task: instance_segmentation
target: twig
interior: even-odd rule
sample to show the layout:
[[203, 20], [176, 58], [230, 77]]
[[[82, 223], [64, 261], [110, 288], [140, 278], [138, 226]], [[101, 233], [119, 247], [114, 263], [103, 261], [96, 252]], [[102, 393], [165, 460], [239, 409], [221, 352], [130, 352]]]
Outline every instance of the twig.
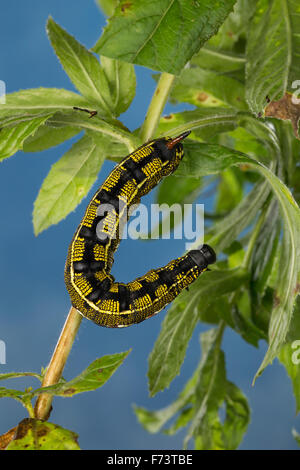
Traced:
[[[63, 370], [71, 349], [78, 330], [82, 319], [82, 317], [74, 307], [71, 307], [60, 336], [43, 380], [42, 385], [44, 387], [58, 383], [58, 382], [62, 375]], [[35, 417], [38, 419], [47, 420], [50, 414], [53, 396], [44, 392], [38, 398], [35, 405]]]
[[89, 113], [90, 114], [89, 118], [91, 118], [96, 115], [97, 115], [97, 111], [93, 110], [91, 110], [87, 109], [74, 106], [73, 109], [76, 110], [77, 110]]

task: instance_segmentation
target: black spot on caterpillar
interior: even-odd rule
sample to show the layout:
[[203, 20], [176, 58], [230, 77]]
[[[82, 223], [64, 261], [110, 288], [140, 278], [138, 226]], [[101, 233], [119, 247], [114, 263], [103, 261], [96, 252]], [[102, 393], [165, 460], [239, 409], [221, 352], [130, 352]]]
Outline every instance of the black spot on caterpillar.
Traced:
[[107, 327], [123, 327], [138, 323], [156, 314], [177, 297], [179, 293], [197, 279], [202, 272], [206, 270], [208, 265], [214, 263], [216, 259], [213, 249], [206, 244], [197, 250], [192, 250], [183, 256], [169, 262], [166, 266], [153, 270], [127, 284], [116, 282], [110, 272], [113, 262], [114, 253], [119, 245], [123, 218], [128, 218], [128, 210], [131, 206], [140, 202], [140, 198], [156, 186], [162, 178], [174, 172], [184, 155], [182, 141], [190, 132], [186, 132], [173, 139], [169, 138], [157, 139], [145, 144], [123, 159], [113, 170], [91, 200], [70, 244], [65, 269], [65, 283], [70, 296], [72, 305], [83, 315], [99, 325]]

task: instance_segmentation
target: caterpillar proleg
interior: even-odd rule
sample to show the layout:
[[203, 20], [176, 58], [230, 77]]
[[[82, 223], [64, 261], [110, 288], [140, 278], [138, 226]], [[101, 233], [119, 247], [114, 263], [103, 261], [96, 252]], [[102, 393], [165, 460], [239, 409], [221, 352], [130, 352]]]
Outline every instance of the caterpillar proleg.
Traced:
[[99, 325], [107, 327], [123, 327], [138, 323], [154, 315], [175, 299], [180, 292], [198, 278], [201, 273], [206, 270], [208, 265], [214, 263], [216, 259], [213, 249], [206, 244], [197, 250], [192, 250], [183, 256], [172, 261], [164, 267], [153, 270], [127, 284], [116, 282], [110, 273], [113, 262], [114, 253], [119, 245], [122, 224], [127, 221], [130, 206], [139, 203], [142, 196], [148, 193], [166, 176], [175, 171], [184, 155], [182, 141], [191, 132], [185, 132], [177, 137], [157, 139], [145, 144], [126, 157], [115, 167], [89, 203], [84, 216], [75, 233], [69, 248], [65, 268], [65, 283], [70, 296], [72, 305], [83, 315]]

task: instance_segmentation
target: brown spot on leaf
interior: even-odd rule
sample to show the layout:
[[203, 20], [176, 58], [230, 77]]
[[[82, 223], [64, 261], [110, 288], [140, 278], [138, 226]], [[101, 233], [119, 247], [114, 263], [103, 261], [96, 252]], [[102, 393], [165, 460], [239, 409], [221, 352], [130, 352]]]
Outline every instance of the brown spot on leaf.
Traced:
[[274, 308], [278, 307], [280, 304], [280, 298], [276, 293], [274, 296]]
[[250, 169], [250, 165], [245, 163], [246, 164], [243, 164], [239, 165], [240, 170], [243, 171], [248, 171]]
[[39, 438], [44, 436], [48, 434], [49, 431], [48, 431], [46, 426], [42, 426], [38, 428], [37, 435]]
[[163, 119], [164, 119], [168, 120], [173, 118], [173, 114], [169, 114], [171, 115], [164, 116]]
[[74, 388], [70, 388], [66, 389], [63, 393], [63, 395], [73, 395], [71, 394], [75, 393], [76, 389]]
[[98, 369], [98, 373], [102, 373], [103, 371], [103, 369]]
[[202, 92], [198, 94], [196, 98], [197, 100], [198, 101], [203, 102], [207, 100], [208, 99], [208, 95], [204, 92]]
[[230, 31], [228, 31], [227, 34], [231, 39], [233, 37], [233, 33]]
[[131, 2], [127, 2], [125, 3], [121, 6], [121, 10], [123, 13], [132, 6], [132, 3]]
[[283, 120], [290, 120], [294, 131], [294, 133], [297, 139], [300, 139], [298, 129], [300, 117], [300, 103], [297, 102], [293, 95], [289, 93], [285, 93], [285, 95], [279, 100], [270, 102], [265, 109], [265, 116], [272, 117]]
[[300, 283], [297, 283], [295, 289], [294, 288], [294, 293], [297, 294], [300, 292]]

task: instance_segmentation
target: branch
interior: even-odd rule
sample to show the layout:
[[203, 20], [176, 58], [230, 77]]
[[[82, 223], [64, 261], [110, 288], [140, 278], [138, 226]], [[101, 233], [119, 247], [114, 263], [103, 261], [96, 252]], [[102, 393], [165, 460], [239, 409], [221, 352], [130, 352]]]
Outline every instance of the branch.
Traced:
[[[63, 370], [68, 357], [81, 322], [82, 317], [74, 307], [71, 307], [65, 323], [48, 367], [41, 386], [44, 387], [58, 383], [62, 375]], [[35, 418], [43, 420], [47, 420], [50, 414], [53, 396], [44, 392], [38, 398], [35, 405]]]

